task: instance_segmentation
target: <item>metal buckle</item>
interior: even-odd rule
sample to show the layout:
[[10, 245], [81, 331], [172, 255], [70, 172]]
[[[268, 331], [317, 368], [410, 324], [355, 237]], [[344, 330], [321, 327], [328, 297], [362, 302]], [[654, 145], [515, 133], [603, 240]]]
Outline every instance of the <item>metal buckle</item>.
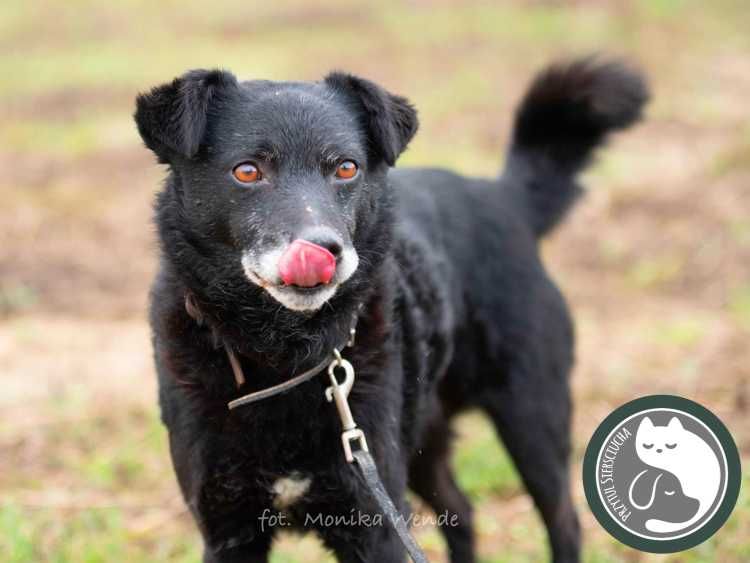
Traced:
[[[343, 430], [341, 437], [347, 462], [352, 463], [354, 459], [352, 453], [351, 442], [357, 440], [361, 449], [369, 452], [363, 431], [357, 428], [348, 401], [348, 397], [355, 379], [354, 369], [350, 362], [343, 358], [338, 350], [334, 348], [334, 358], [328, 366], [328, 373], [331, 384], [325, 391], [325, 395], [328, 402], [334, 401], [342, 424]], [[337, 379], [335, 373], [336, 368], [344, 369], [345, 377], [341, 384]]]
[[362, 430], [358, 428], [348, 430], [342, 433], [341, 437], [344, 451], [347, 462], [352, 463], [354, 459], [352, 451], [351, 442], [355, 440], [359, 441], [359, 447], [361, 451], [369, 452], [367, 442], [364, 434]]

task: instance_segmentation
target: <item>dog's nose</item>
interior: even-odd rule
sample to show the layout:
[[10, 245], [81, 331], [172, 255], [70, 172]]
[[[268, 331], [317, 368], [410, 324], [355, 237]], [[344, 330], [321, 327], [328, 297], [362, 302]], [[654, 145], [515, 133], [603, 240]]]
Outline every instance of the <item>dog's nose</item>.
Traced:
[[303, 233], [300, 237], [301, 239], [323, 248], [332, 254], [337, 261], [340, 259], [343, 251], [343, 242], [338, 235], [332, 231], [319, 229]]
[[663, 450], [659, 448], [657, 449], [656, 450], [657, 453], [662, 453]]

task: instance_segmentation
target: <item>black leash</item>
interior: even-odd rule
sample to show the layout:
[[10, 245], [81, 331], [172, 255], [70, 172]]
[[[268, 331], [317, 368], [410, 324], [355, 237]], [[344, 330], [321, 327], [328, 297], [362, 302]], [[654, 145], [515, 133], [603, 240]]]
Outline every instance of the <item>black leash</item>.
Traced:
[[409, 531], [404, 518], [397, 510], [380, 479], [375, 463], [370, 453], [364, 450], [353, 451], [354, 463], [350, 465], [356, 473], [355, 466], [359, 468], [360, 473], [379, 507], [399, 536], [410, 557], [414, 563], [428, 563], [427, 558]]
[[[393, 503], [379, 476], [376, 465], [369, 451], [364, 432], [355, 424], [348, 402], [348, 396], [355, 380], [354, 369], [350, 362], [343, 358], [337, 349], [334, 349], [334, 360], [328, 365], [328, 373], [331, 384], [326, 390], [326, 397], [329, 402], [334, 401], [342, 423], [343, 431], [341, 437], [346, 459], [356, 473], [358, 468], [364, 481], [383, 514], [397, 533], [412, 560], [416, 563], [427, 563], [428, 560], [410, 533], [406, 522]], [[343, 381], [339, 382], [334, 374], [337, 367], [344, 370], [345, 376]], [[359, 449], [352, 450], [352, 442], [358, 443]]]

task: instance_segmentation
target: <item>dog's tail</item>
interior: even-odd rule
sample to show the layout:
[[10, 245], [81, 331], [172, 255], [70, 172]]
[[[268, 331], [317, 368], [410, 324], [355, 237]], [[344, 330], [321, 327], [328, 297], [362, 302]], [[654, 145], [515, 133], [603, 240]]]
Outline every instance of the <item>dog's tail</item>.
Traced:
[[504, 176], [509, 183], [522, 186], [530, 213], [531, 224], [537, 236], [542, 236], [554, 227], [564, 216], [582, 191], [575, 177], [590, 161], [595, 148], [603, 142], [609, 132], [626, 128], [640, 119], [642, 109], [649, 97], [647, 86], [641, 74], [619, 61], [603, 61], [590, 57], [550, 66], [536, 76], [520, 104], [516, 113], [512, 141]]

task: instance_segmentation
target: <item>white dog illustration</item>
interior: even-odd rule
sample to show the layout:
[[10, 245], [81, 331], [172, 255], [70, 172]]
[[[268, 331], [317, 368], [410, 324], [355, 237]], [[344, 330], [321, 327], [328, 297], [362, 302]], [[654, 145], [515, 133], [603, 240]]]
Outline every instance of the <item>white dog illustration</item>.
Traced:
[[648, 530], [660, 533], [667, 533], [686, 528], [701, 518], [711, 507], [718, 493], [721, 477], [719, 462], [713, 450], [697, 435], [685, 429], [677, 417], [672, 417], [667, 426], [655, 426], [648, 416], [641, 421], [636, 434], [636, 452], [641, 461], [653, 467], [671, 472], [677, 477], [681, 484], [685, 495], [699, 501], [699, 509], [693, 517], [683, 522], [673, 523], [655, 519], [648, 520], [645, 525]]

